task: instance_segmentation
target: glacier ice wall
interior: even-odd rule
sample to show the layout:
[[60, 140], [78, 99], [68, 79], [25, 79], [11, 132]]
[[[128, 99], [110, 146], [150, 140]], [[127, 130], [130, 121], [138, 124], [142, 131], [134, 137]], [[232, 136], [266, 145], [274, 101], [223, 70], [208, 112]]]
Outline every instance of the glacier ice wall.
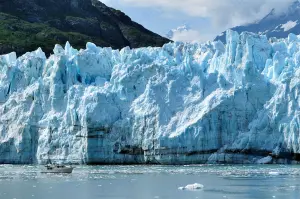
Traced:
[[250, 163], [261, 162], [268, 157], [269, 162], [287, 162], [298, 163], [300, 151], [300, 98], [300, 37], [292, 34], [288, 38], [278, 40], [274, 38], [269, 41], [266, 37], [244, 32], [240, 35], [232, 31], [227, 31], [227, 45], [220, 42], [209, 42], [202, 44], [169, 43], [160, 48], [149, 48], [113, 50], [109, 48], [100, 48], [89, 42], [86, 49], [79, 51], [71, 47], [68, 42], [64, 48], [56, 44], [54, 54], [47, 58], [41, 49], [27, 53], [19, 58], [13, 53], [0, 56], [0, 163], [41, 163], [55, 162], [93, 164], [120, 164], [149, 163], [172, 164], [203, 163]]

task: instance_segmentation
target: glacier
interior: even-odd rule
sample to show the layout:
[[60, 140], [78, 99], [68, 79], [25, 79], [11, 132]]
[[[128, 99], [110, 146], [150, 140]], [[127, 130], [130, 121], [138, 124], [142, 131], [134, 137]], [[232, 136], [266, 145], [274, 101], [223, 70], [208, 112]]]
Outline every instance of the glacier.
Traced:
[[277, 39], [245, 32], [239, 34], [233, 31], [227, 31], [226, 46], [220, 41], [192, 44], [178, 42], [166, 44], [162, 47], [114, 50], [110, 48], [102, 48], [87, 42], [86, 49], [76, 50], [68, 43], [64, 46], [56, 45], [51, 56], [47, 58], [41, 48], [17, 58], [15, 53], [0, 56], [0, 163], [19, 164], [45, 164], [51, 162], [78, 164], [187, 164], [210, 163], [290, 163], [297, 164], [300, 160], [300, 97], [300, 36], [291, 34], [285, 39]]

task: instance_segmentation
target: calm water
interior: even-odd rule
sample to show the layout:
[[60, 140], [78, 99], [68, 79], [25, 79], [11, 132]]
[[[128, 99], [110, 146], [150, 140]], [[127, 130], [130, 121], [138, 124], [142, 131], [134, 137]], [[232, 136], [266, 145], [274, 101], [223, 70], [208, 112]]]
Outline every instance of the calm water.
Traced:
[[[222, 198], [235, 199], [265, 199], [269, 198], [296, 199], [300, 199], [300, 166], [213, 166], [205, 165], [172, 167], [170, 166], [77, 166], [72, 175], [43, 174], [39, 173], [41, 167], [31, 166], [22, 166], [0, 165], [0, 199], [31, 199], [35, 198], [40, 199], [203, 199], [218, 199]], [[179, 190], [178, 187], [184, 186], [194, 183], [199, 183], [204, 185], [203, 190], [193, 191]]]

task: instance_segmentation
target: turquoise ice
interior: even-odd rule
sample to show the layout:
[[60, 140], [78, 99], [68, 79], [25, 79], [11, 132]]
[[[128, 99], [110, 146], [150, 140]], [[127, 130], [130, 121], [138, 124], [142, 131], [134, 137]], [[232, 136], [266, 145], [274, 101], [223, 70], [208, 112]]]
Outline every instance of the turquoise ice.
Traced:
[[0, 163], [45, 163], [50, 162], [77, 163], [150, 163], [173, 164], [202, 163], [297, 163], [297, 155], [300, 151], [300, 96], [300, 37], [292, 34], [286, 39], [268, 39], [264, 36], [244, 32], [240, 35], [232, 31], [227, 31], [227, 45], [220, 42], [209, 42], [201, 44], [192, 44], [176, 42], [167, 44], [160, 48], [148, 48], [113, 50], [109, 48], [100, 48], [91, 43], [87, 43], [86, 49], [76, 50], [68, 43], [63, 47], [55, 45], [54, 54], [47, 58], [41, 49], [27, 53], [17, 59], [15, 53], [0, 56]]

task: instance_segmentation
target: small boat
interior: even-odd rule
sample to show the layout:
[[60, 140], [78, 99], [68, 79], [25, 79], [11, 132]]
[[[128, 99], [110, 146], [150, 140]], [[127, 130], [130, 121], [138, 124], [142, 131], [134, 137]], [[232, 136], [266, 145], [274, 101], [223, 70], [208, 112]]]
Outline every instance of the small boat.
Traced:
[[42, 170], [41, 173], [64, 173], [68, 174], [72, 173], [72, 172], [74, 168], [72, 167], [67, 166], [63, 165], [47, 165], [46, 164], [45, 169]]

